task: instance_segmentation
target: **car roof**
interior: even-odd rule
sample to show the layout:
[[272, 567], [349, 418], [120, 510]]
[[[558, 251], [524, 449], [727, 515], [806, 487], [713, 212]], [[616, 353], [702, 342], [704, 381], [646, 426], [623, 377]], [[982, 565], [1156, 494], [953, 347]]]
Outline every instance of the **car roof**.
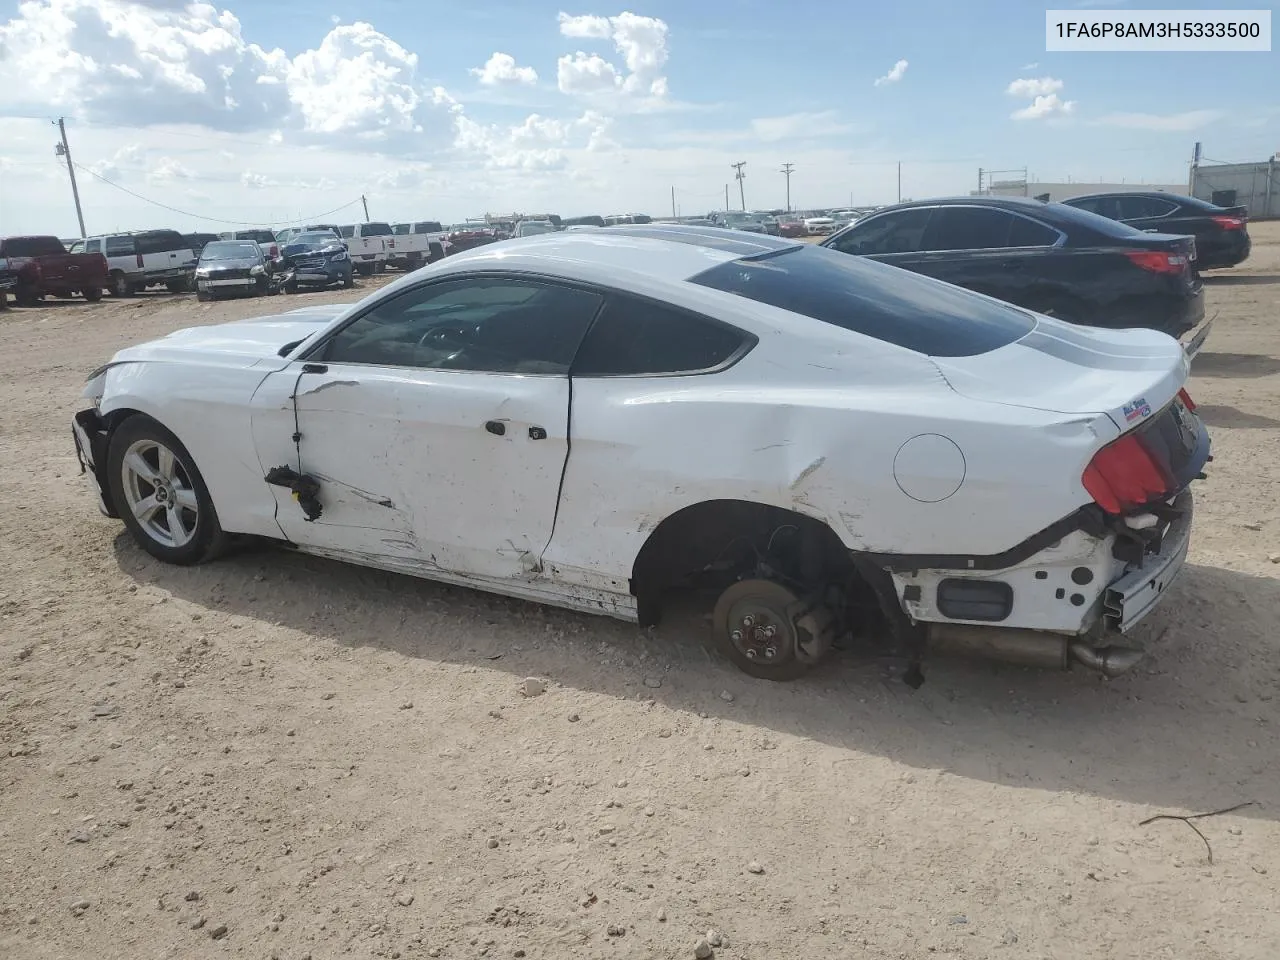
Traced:
[[490, 264], [496, 269], [509, 266], [606, 283], [612, 271], [642, 272], [667, 281], [684, 281], [726, 261], [774, 253], [803, 246], [797, 241], [761, 234], [740, 233], [715, 227], [708, 228], [658, 224], [612, 226], [588, 231], [566, 231], [510, 240], [451, 255], [446, 262], [456, 266]]
[[1066, 198], [1061, 202], [1068, 203], [1075, 200], [1092, 199], [1114, 196], [1122, 196], [1167, 199], [1180, 202], [1189, 199], [1196, 199], [1164, 191], [1125, 190], [1127, 191], [1107, 191], [1091, 194], [1086, 194]]

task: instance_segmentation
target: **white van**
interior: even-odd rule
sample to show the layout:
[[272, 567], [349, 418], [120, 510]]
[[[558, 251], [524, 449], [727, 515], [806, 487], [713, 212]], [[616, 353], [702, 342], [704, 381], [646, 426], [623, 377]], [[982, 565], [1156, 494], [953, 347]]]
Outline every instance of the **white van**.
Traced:
[[108, 263], [109, 291], [113, 296], [125, 297], [151, 286], [164, 285], [171, 293], [183, 292], [190, 289], [197, 260], [188, 240], [174, 230], [152, 230], [89, 237], [84, 242], [84, 253], [102, 253]]

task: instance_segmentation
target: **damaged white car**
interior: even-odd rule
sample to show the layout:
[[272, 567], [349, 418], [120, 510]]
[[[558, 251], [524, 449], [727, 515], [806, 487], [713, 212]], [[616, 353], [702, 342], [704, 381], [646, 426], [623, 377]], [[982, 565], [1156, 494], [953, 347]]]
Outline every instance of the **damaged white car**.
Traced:
[[73, 429], [78, 452], [107, 515], [119, 518], [148, 553], [178, 565], [211, 559], [238, 537], [268, 538], [301, 551], [651, 625], [679, 589], [713, 590], [715, 639], [728, 657], [755, 677], [796, 678], [847, 637], [915, 664], [930, 646], [1064, 669], [1074, 662], [1114, 676], [1141, 656], [1127, 635], [1164, 595], [1186, 557], [1192, 513], [1189, 487], [1209, 458], [1209, 437], [1183, 387], [1188, 363], [1177, 342], [1161, 333], [1071, 326], [908, 271], [765, 235], [654, 224], [548, 235], [475, 249], [411, 274], [353, 305], [309, 308], [271, 317], [189, 329], [122, 351], [90, 377]]

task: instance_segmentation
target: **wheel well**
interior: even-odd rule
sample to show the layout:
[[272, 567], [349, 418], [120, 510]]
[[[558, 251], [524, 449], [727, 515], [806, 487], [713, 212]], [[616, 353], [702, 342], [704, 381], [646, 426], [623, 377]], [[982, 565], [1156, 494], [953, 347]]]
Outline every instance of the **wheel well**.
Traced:
[[742, 500], [711, 500], [685, 507], [663, 520], [645, 542], [634, 561], [630, 591], [636, 596], [640, 623], [647, 625], [658, 623], [664, 596], [675, 589], [702, 586], [725, 586], [746, 575], [763, 576], [806, 590], [815, 590], [832, 583], [847, 584], [858, 576], [852, 556], [831, 528], [821, 521], [784, 508]]

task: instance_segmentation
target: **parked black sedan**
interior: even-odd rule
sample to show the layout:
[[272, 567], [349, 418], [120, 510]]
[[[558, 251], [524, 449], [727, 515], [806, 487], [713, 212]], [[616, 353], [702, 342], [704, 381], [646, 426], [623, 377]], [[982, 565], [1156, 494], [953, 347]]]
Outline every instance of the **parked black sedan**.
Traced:
[[1197, 198], [1161, 192], [1133, 192], [1089, 195], [1066, 199], [1064, 203], [1129, 225], [1139, 230], [1192, 235], [1196, 238], [1197, 269], [1206, 269], [1235, 266], [1247, 259], [1251, 250], [1251, 241], [1247, 229], [1247, 208], [1243, 206], [1222, 207]]
[[261, 248], [255, 241], [218, 240], [206, 243], [201, 252], [195, 272], [197, 298], [202, 301], [211, 300], [224, 293], [262, 294], [268, 292], [269, 264]]
[[953, 283], [1035, 311], [1085, 325], [1116, 328], [1147, 327], [1179, 337], [1204, 319], [1204, 289], [1193, 264], [1194, 238], [1144, 232], [1074, 207], [1020, 198], [970, 197], [905, 203], [883, 208], [823, 240], [822, 245], [844, 253], [864, 256]]

